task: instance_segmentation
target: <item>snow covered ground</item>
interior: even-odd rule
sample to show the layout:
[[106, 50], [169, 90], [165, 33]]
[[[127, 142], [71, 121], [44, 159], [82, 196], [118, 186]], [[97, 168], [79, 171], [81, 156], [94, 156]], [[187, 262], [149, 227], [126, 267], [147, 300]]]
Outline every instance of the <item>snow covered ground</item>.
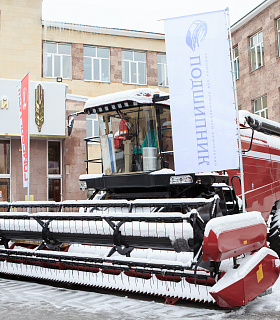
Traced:
[[0, 319], [11, 320], [33, 320], [37, 319], [44, 320], [50, 319], [69, 320], [79, 319], [80, 320], [151, 320], [208, 319], [218, 320], [223, 319], [240, 319], [244, 320], [251, 319], [280, 319], [280, 279], [274, 285], [272, 294], [257, 298], [245, 306], [235, 310], [224, 310], [212, 305], [205, 305], [197, 303], [187, 302], [182, 302], [176, 305], [164, 305], [159, 298], [146, 297], [135, 295], [127, 297], [123, 295], [70, 289], [55, 287], [31, 282], [6, 279], [0, 278]]

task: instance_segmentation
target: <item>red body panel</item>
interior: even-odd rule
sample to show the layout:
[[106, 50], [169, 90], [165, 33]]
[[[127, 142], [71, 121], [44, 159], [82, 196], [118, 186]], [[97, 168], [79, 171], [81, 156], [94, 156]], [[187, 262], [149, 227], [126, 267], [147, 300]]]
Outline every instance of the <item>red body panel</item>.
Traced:
[[207, 238], [204, 235], [203, 246], [203, 260], [216, 261], [221, 261], [230, 258], [235, 257], [244, 253], [260, 249], [266, 243], [267, 229], [264, 224], [256, 224], [258, 225], [249, 226], [242, 228], [231, 230], [227, 230], [223, 232], [217, 236], [211, 229]]
[[[268, 253], [259, 261], [252, 267], [250, 259], [243, 267], [251, 271], [246, 274], [241, 278], [238, 276], [239, 268], [232, 272], [232, 276], [234, 279], [237, 274], [237, 280], [231, 284], [220, 287], [220, 290], [215, 290], [215, 286], [211, 289], [214, 290], [210, 293], [217, 302], [221, 307], [238, 307], [246, 304], [255, 298], [263, 292], [274, 284], [277, 279], [279, 275], [279, 271], [275, 266], [275, 256], [271, 255]], [[258, 255], [259, 251], [251, 256]], [[218, 283], [224, 279], [221, 278]]]
[[124, 274], [130, 277], [133, 277], [145, 279], [149, 279], [153, 276], [149, 273], [141, 272], [137, 272], [133, 270], [129, 270], [131, 271], [125, 271]]
[[[267, 221], [272, 208], [275, 202], [280, 199], [280, 150], [274, 147], [268, 145], [267, 141], [254, 138], [251, 150], [243, 155], [244, 185], [245, 183], [245, 195], [247, 206], [247, 211], [260, 211], [266, 221]], [[250, 145], [250, 139], [246, 137], [242, 137], [242, 150], [248, 150]], [[241, 197], [241, 189], [238, 181], [234, 179], [234, 185], [237, 195]], [[230, 179], [235, 175], [240, 175], [240, 170], [227, 170]]]

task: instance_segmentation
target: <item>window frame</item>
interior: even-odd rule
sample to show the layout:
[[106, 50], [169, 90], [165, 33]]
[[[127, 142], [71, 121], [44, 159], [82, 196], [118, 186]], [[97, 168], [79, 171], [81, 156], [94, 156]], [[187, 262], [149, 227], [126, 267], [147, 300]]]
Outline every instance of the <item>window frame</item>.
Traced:
[[[158, 61], [158, 57], [161, 56], [165, 56], [165, 60], [166, 58], [166, 53], [157, 53], [157, 63], [158, 79], [158, 86], [167, 87], [169, 86], [168, 78], [167, 67], [167, 61], [164, 62], [166, 63], [160, 62]], [[164, 80], [162, 82], [163, 84], [160, 83], [159, 74], [159, 67], [161, 67], [162, 65], [164, 76]]]
[[[86, 116], [86, 138], [92, 138], [90, 137], [98, 138], [100, 137], [99, 130], [99, 123], [98, 114], [91, 114]], [[97, 126], [98, 134], [99, 135], [92, 135], [88, 136], [88, 126], [87, 128], [88, 122], [92, 122], [91, 123], [92, 132], [93, 134]], [[97, 143], [98, 139], [94, 139], [94, 141], [88, 141], [89, 144], [100, 144], [100, 141], [98, 142]], [[97, 118], [93, 118], [94, 115]]]
[[[43, 78], [51, 78], [53, 79], [60, 78], [68, 80], [72, 80], [72, 46], [70, 43], [54, 42], [45, 41], [44, 43], [43, 41]], [[70, 57], [70, 77], [64, 77], [63, 72], [63, 57]], [[51, 59], [52, 63], [51, 64], [51, 76], [46, 75], [45, 72], [45, 64], [46, 58], [44, 58], [48, 55], [51, 55]], [[44, 47], [45, 44], [52, 44], [56, 45], [56, 53], [51, 53], [45, 52]], [[65, 45], [70, 47], [70, 54], [58, 53], [59, 51], [59, 45]], [[59, 56], [60, 71], [59, 69], [59, 76], [55, 76], [55, 57]]]
[[11, 139], [0, 139], [0, 141], [6, 141], [8, 142], [10, 147], [9, 154], [9, 173], [1, 174], [0, 175], [0, 179], [9, 179], [9, 188], [8, 201], [11, 201], [11, 168], [12, 170], [11, 161]]
[[[52, 180], [60, 180], [60, 201], [62, 201], [63, 192], [62, 187], [63, 187], [62, 180], [63, 176], [62, 171], [63, 173], [63, 169], [62, 164], [63, 166], [62, 157], [62, 141], [58, 140], [47, 140], [47, 199], [49, 202], [49, 181]], [[60, 157], [59, 162], [60, 160], [60, 173], [58, 174], [49, 174], [49, 142], [59, 142]]]
[[[239, 80], [240, 78], [239, 60], [239, 50], [238, 45], [236, 46], [232, 49], [232, 57], [233, 71], [235, 79], [235, 80]], [[236, 50], [238, 50], [238, 55], [236, 55]]]
[[[254, 114], [255, 114], [264, 118], [268, 119], [268, 112], [267, 99], [267, 95], [264, 95], [258, 98], [253, 100]], [[256, 107], [257, 101], [261, 101], [261, 109], [256, 111]], [[264, 97], [266, 100], [266, 106], [265, 108], [263, 107]], [[266, 116], [267, 117], [263, 117], [261, 114], [264, 112]]]
[[[123, 49], [122, 52], [122, 83], [124, 84], [143, 85], [147, 85], [147, 56], [146, 51], [130, 50]], [[145, 83], [140, 83], [139, 79], [140, 75], [139, 70], [139, 64], [142, 63], [145, 65], [145, 73], [144, 75], [145, 79]], [[145, 55], [145, 62], [135, 60], [135, 53], [144, 53]], [[136, 65], [136, 82], [132, 82], [132, 64], [135, 63]], [[124, 81], [124, 78], [125, 62], [128, 62], [128, 78], [129, 78], [128, 82]], [[132, 52], [133, 56], [133, 60], [123, 58], [123, 53], [125, 52]]]
[[278, 52], [277, 57], [280, 57], [280, 17], [276, 19], [276, 28], [277, 36]]
[[[96, 49], [96, 53], [95, 57], [91, 56], [86, 56], [84, 52], [86, 51], [84, 50], [83, 54], [84, 72], [84, 81], [101, 82], [110, 83], [110, 78], [111, 68], [110, 63], [111, 55], [110, 48], [106, 47], [92, 46], [88, 45], [84, 45], [83, 48], [83, 49], [86, 47], [90, 48], [94, 48]], [[85, 58], [89, 58], [91, 63], [91, 75], [92, 75], [91, 79], [85, 79]], [[102, 60], [108, 60], [108, 80], [102, 80]], [[108, 50], [109, 54], [109, 56], [108, 58], [100, 57], [97, 56], [97, 49], [99, 48]], [[98, 60], [99, 70], [99, 80], [94, 79], [94, 60]]]
[[[251, 72], [252, 72], [264, 66], [264, 54], [263, 35], [263, 31], [261, 30], [249, 37], [250, 54], [251, 62]], [[255, 37], [259, 37], [260, 33], [262, 35], [262, 39], [260, 42], [258, 38], [258, 41], [256, 45], [252, 45], [253, 38]], [[258, 57], [258, 53], [257, 49], [259, 48], [260, 50], [260, 66], [258, 66], [259, 64]], [[255, 55], [255, 66], [253, 66], [253, 51]]]

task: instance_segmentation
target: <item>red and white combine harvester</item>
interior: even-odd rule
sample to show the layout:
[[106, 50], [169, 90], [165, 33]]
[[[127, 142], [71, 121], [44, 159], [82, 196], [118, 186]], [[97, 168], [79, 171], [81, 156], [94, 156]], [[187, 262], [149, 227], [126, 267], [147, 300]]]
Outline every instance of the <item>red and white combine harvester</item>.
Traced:
[[[220, 307], [235, 307], [244, 305], [264, 292], [268, 292], [279, 276], [279, 262], [280, 242], [278, 201], [280, 197], [280, 124], [243, 111], [239, 115], [242, 145], [246, 203], [246, 213], [243, 213], [239, 170], [195, 174], [175, 175], [173, 158], [172, 133], [168, 96], [162, 92], [150, 89], [138, 89], [94, 98], [87, 101], [83, 112], [76, 113], [94, 114], [98, 116], [102, 158], [103, 174], [85, 174], [80, 176], [80, 185], [82, 189], [92, 190], [92, 196], [87, 200], [56, 202], [26, 202], [0, 203], [0, 233], [2, 246], [0, 250], [0, 273], [55, 281], [163, 296], [168, 304], [180, 299], [186, 299], [217, 303]], [[74, 118], [70, 117], [68, 128], [71, 133]], [[89, 142], [97, 139], [93, 137], [85, 140]], [[96, 161], [88, 159], [88, 163]]]

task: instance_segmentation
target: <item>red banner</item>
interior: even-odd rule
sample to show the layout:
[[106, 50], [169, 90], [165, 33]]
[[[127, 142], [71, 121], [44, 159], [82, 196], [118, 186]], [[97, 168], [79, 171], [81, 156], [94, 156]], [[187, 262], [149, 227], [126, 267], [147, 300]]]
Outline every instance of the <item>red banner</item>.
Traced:
[[29, 110], [29, 73], [23, 79], [18, 87], [19, 106], [20, 116], [21, 138], [22, 153], [23, 173], [23, 187], [28, 187], [29, 183], [29, 130], [28, 126]]

